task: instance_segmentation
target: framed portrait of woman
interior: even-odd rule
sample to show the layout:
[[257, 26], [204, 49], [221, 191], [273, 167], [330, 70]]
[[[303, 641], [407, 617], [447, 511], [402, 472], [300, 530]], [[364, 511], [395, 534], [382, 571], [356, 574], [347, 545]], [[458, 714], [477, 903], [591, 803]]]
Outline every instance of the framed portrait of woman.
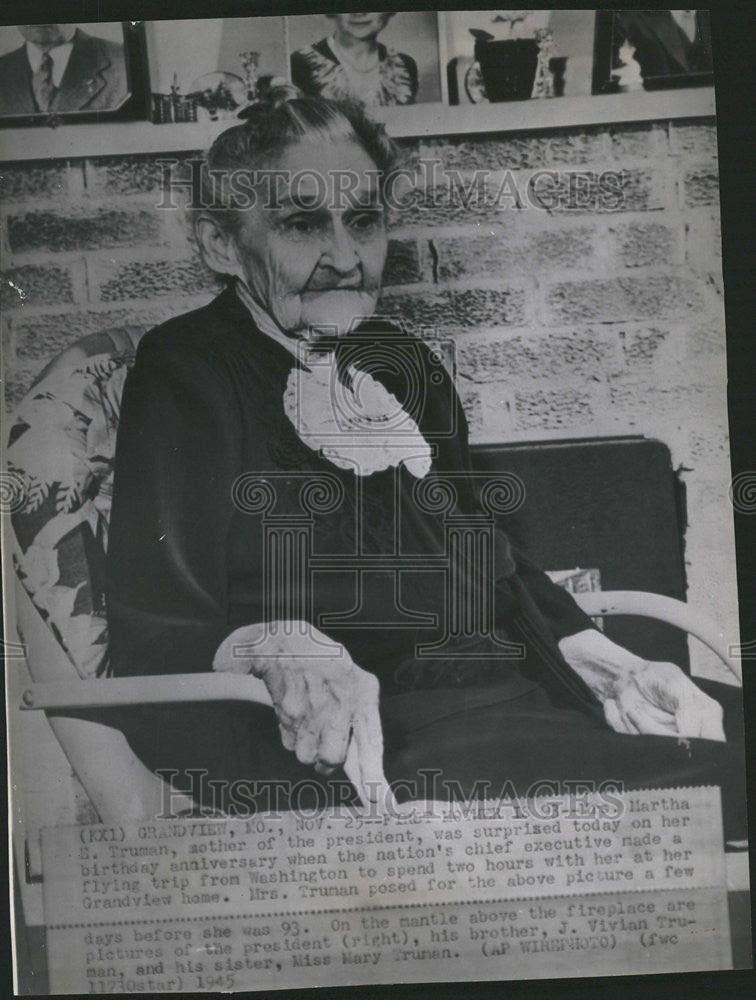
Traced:
[[440, 101], [442, 97], [440, 75], [437, 13], [417, 11], [393, 13], [359, 13], [291, 16], [287, 18], [291, 81], [306, 94], [334, 98], [353, 97], [370, 107], [407, 105]]
[[709, 12], [704, 10], [627, 10], [623, 11], [596, 11], [596, 20], [593, 94], [709, 86], [714, 85]]
[[0, 27], [0, 126], [50, 125], [65, 122], [80, 122], [146, 118], [143, 32], [140, 23], [122, 22], [99, 22], [95, 24], [25, 24]]

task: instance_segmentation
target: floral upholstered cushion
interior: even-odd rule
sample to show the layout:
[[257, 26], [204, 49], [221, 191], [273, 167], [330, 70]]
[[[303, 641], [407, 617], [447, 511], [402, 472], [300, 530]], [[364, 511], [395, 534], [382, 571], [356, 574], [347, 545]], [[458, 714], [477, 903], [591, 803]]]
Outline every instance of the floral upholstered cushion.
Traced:
[[123, 385], [134, 358], [133, 337], [99, 335], [84, 342], [86, 349], [99, 348], [101, 352], [86, 357], [87, 349], [70, 351], [68, 360], [49, 366], [21, 403], [12, 420], [7, 451], [8, 471], [17, 498], [11, 515], [16, 542], [14, 555], [16, 570], [27, 592], [83, 678], [107, 674], [107, 625], [104, 602], [104, 566], [112, 490], [113, 462]]

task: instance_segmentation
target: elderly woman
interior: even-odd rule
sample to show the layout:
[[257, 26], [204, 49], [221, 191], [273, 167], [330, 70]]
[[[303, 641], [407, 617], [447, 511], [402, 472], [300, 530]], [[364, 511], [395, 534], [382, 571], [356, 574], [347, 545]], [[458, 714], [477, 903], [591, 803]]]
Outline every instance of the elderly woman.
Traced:
[[[246, 176], [246, 201], [215, 203], [193, 212], [194, 233], [207, 263], [228, 285], [208, 306], [175, 318], [144, 336], [126, 384], [117, 447], [107, 595], [113, 673], [117, 675], [220, 670], [250, 671], [264, 679], [275, 707], [212, 704], [134, 711], [121, 724], [137, 754], [153, 769], [176, 772], [174, 784], [197, 792], [196, 771], [214, 780], [198, 796], [233, 811], [240, 782], [277, 782], [285, 803], [295, 782], [305, 779], [332, 800], [351, 741], [355, 740], [366, 784], [380, 776], [380, 735], [385, 739], [384, 771], [405, 797], [451, 794], [426, 782], [430, 771], [466, 791], [495, 793], [508, 781], [522, 793], [537, 779], [616, 779], [636, 786], [726, 782], [740, 770], [723, 733], [722, 708], [672, 664], [647, 663], [604, 638], [572, 600], [495, 530], [492, 565], [476, 580], [469, 557], [459, 557], [453, 575], [470, 572], [470, 593], [495, 592], [495, 615], [489, 635], [457, 636], [446, 620], [448, 576], [435, 570], [444, 551], [444, 513], [470, 517], [482, 510], [470, 469], [465, 418], [451, 380], [430, 347], [374, 315], [387, 253], [384, 186], [397, 161], [397, 148], [357, 105], [275, 92], [214, 142], [206, 163], [216, 177]], [[456, 496], [442, 512], [422, 490], [445, 473], [455, 477]], [[432, 656], [432, 643], [444, 643], [443, 655]], [[392, 569], [397, 552], [410, 560]]]

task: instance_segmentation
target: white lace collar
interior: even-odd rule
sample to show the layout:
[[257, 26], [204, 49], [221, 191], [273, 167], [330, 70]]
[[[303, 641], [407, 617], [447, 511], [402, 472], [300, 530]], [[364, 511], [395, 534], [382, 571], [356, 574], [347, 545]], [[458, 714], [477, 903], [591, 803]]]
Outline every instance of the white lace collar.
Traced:
[[284, 411], [302, 442], [341, 469], [352, 469], [356, 475], [363, 476], [403, 464], [416, 479], [427, 475], [431, 467], [431, 450], [413, 418], [403, 409], [395, 396], [369, 374], [351, 366], [346, 373], [346, 382], [339, 375], [333, 350], [313, 351], [308, 356], [306, 339], [287, 336], [270, 315], [253, 297], [247, 286], [237, 281], [236, 292], [261, 331], [286, 348], [299, 363], [290, 373], [283, 399]]
[[422, 478], [431, 471], [431, 449], [414, 420], [401, 406], [396, 397], [368, 373], [351, 366], [346, 373], [346, 382], [339, 377], [333, 352], [312, 359], [310, 368], [295, 368], [290, 372], [284, 397], [284, 410], [301, 440], [309, 447], [340, 468], [351, 469], [357, 476], [367, 476], [391, 467], [402, 465], [416, 478]]

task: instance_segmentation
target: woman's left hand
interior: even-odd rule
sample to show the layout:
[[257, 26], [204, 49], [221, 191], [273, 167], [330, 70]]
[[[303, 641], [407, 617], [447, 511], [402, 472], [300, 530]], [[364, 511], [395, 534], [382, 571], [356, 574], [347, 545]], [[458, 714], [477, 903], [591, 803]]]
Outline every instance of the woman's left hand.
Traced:
[[613, 642], [597, 629], [591, 628], [561, 639], [558, 645], [567, 662], [586, 683], [601, 701], [607, 723], [618, 733], [675, 736], [679, 738], [701, 738], [724, 741], [723, 712], [720, 704], [705, 693], [674, 663], [649, 661], [635, 655]]
[[719, 703], [707, 695], [674, 663], [644, 661], [640, 665], [616, 682], [616, 690], [603, 703], [605, 717], [610, 726], [619, 733], [677, 736], [681, 738], [699, 738], [724, 741], [723, 711]]

